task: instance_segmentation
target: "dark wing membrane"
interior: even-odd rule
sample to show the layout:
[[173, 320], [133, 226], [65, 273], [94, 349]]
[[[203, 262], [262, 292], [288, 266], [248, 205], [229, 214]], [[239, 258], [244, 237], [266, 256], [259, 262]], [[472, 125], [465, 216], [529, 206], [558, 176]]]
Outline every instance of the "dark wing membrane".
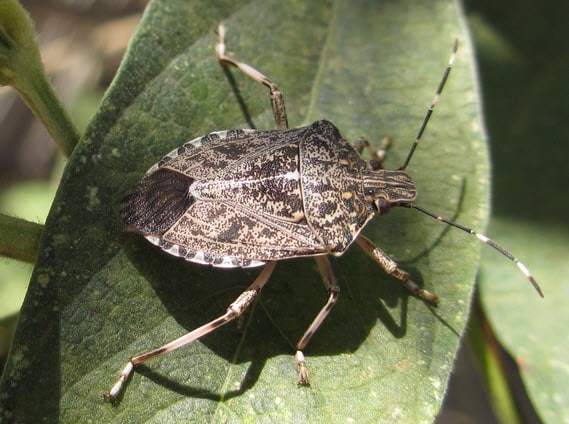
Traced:
[[146, 235], [160, 235], [176, 222], [185, 211], [195, 200], [189, 195], [188, 188], [197, 179], [219, 179], [220, 175], [234, 163], [247, 161], [249, 157], [257, 157], [260, 151], [265, 152], [277, 148], [291, 138], [287, 131], [273, 131], [231, 130], [218, 133], [212, 133], [187, 143], [166, 156], [143, 177], [141, 181], [130, 190], [121, 201], [120, 214], [123, 223], [131, 230]]
[[[276, 260], [300, 256], [319, 254], [326, 252], [320, 240], [316, 238], [307, 225], [280, 220], [239, 205], [221, 201], [198, 201], [189, 208], [186, 212], [162, 237], [164, 242], [182, 246], [189, 252], [203, 252], [214, 260], [218, 260], [225, 257], [240, 258], [245, 260], [260, 261]], [[191, 255], [186, 255], [186, 259], [192, 260]]]
[[150, 234], [160, 235], [174, 224], [194, 201], [187, 192], [194, 179], [168, 170], [159, 170], [149, 175], [145, 175], [123, 198], [120, 205], [120, 216], [124, 224], [131, 230], [146, 235]]

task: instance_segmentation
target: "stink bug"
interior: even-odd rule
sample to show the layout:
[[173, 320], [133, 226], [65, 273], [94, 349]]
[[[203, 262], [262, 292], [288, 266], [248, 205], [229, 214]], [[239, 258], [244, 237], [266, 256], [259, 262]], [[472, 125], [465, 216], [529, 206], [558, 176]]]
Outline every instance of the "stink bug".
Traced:
[[[104, 397], [114, 402], [137, 365], [200, 338], [239, 316], [251, 305], [274, 270], [277, 261], [295, 257], [314, 256], [329, 297], [296, 346], [295, 360], [299, 373], [299, 385], [308, 385], [308, 373], [303, 350], [338, 300], [339, 288], [327, 255], [341, 256], [354, 241], [390, 275], [398, 279], [414, 294], [436, 305], [438, 296], [421, 288], [382, 250], [360, 233], [375, 214], [384, 214], [396, 206], [412, 208], [475, 236], [514, 262], [542, 296], [540, 288], [525, 266], [507, 251], [482, 234], [436, 215], [413, 203], [416, 197], [415, 184], [405, 171], [420, 140], [449, 75], [457, 50], [457, 41], [434, 97], [403, 165], [395, 171], [381, 168], [387, 141], [379, 152], [373, 152], [366, 139], [358, 139], [355, 148], [348, 143], [333, 124], [327, 121], [318, 121], [306, 127], [289, 129], [283, 97], [276, 84], [257, 70], [225, 53], [224, 27], [220, 25], [216, 53], [221, 65], [234, 67], [269, 88], [272, 108], [278, 130], [242, 129], [214, 132], [188, 142], [165, 156], [147, 172], [140, 182], [125, 195], [120, 206], [120, 214], [125, 225], [165, 251], [193, 262], [219, 267], [264, 267], [252, 284], [229, 306], [224, 314], [183, 336], [155, 350], [131, 357], [120, 373], [119, 380]], [[365, 149], [370, 150], [373, 159], [368, 163], [359, 155]]]

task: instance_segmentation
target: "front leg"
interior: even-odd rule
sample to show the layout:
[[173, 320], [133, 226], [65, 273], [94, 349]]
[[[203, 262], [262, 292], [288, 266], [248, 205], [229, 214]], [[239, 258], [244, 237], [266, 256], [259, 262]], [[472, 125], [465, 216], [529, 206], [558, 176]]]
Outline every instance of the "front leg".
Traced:
[[355, 240], [364, 251], [368, 255], [386, 271], [386, 273], [400, 280], [405, 287], [413, 294], [421, 297], [434, 305], [438, 305], [438, 296], [435, 294], [423, 289], [410, 279], [408, 273], [400, 268], [398, 264], [388, 255], [367, 238], [360, 234]]
[[391, 138], [387, 136], [382, 139], [378, 152], [372, 149], [370, 142], [366, 138], [362, 137], [358, 137], [354, 142], [354, 147], [360, 156], [364, 149], [368, 151], [372, 158], [370, 162], [370, 166], [372, 170], [376, 171], [383, 168], [383, 162], [385, 159], [387, 154], [387, 150], [391, 143]]

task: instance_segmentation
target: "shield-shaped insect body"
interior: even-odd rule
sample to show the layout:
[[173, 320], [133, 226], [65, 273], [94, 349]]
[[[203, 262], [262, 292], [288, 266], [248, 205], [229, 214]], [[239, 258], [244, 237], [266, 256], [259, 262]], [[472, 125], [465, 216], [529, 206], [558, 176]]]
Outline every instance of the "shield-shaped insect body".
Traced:
[[[457, 46], [456, 42], [448, 65], [406, 160], [398, 170], [384, 170], [382, 166], [386, 145], [376, 153], [365, 139], [359, 139], [355, 148], [348, 143], [332, 123], [322, 120], [305, 127], [289, 128], [282, 94], [276, 85], [256, 69], [225, 54], [224, 29], [221, 25], [216, 50], [220, 64], [233, 66], [270, 89], [272, 109], [278, 129], [265, 131], [246, 129], [213, 132], [188, 142], [170, 153], [153, 166], [122, 200], [119, 212], [125, 225], [165, 251], [193, 262], [220, 267], [264, 267], [252, 284], [220, 316], [185, 335], [155, 350], [132, 357], [122, 370], [118, 381], [105, 396], [112, 401], [116, 400], [135, 366], [161, 354], [174, 350], [209, 333], [242, 314], [254, 300], [272, 273], [277, 261], [295, 257], [314, 256], [329, 298], [296, 345], [295, 358], [302, 386], [308, 384], [308, 375], [303, 350], [336, 303], [340, 289], [326, 255], [342, 255], [354, 241], [390, 275], [398, 279], [413, 293], [432, 303], [437, 303], [437, 296], [421, 288], [382, 250], [361, 234], [363, 228], [375, 214], [382, 214], [397, 206], [416, 209], [436, 219], [474, 235], [513, 261], [541, 293], [539, 287], [525, 266], [507, 251], [485, 236], [427, 211], [413, 203], [416, 196], [415, 185], [405, 171], [424, 131], [450, 72]], [[366, 148], [371, 154], [372, 161], [364, 161], [359, 154]]]
[[151, 169], [123, 200], [120, 213], [126, 225], [166, 251], [194, 262], [223, 267], [242, 267], [259, 266], [269, 261], [302, 256], [344, 253], [376, 211], [374, 200], [381, 191], [382, 198], [390, 202], [411, 201], [415, 198], [414, 184], [403, 171], [373, 170], [341, 135], [337, 128], [328, 121], [318, 121], [306, 127], [292, 129], [263, 131], [251, 130], [235, 130], [212, 133], [189, 142], [167, 155]]

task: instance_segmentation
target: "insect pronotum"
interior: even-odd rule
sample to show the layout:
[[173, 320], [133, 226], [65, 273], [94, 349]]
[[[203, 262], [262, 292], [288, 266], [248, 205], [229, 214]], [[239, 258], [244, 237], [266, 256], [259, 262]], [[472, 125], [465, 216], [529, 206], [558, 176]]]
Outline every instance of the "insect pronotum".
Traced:
[[[235, 67], [248, 76], [269, 88], [272, 108], [277, 130], [234, 130], [214, 132], [186, 143], [163, 158], [148, 171], [140, 182], [126, 194], [121, 203], [121, 217], [129, 229], [141, 234], [167, 252], [193, 262], [220, 267], [264, 267], [256, 279], [227, 309], [224, 314], [160, 348], [131, 357], [120, 373], [118, 381], [104, 397], [111, 401], [116, 400], [136, 366], [159, 355], [176, 349], [198, 339], [239, 316], [250, 306], [270, 277], [278, 260], [302, 256], [314, 256], [328, 294], [328, 300], [297, 343], [295, 357], [300, 385], [308, 385], [308, 371], [303, 350], [336, 303], [339, 293], [339, 287], [327, 255], [341, 256], [354, 241], [390, 275], [400, 280], [411, 293], [437, 305], [437, 295], [419, 287], [397, 263], [360, 232], [375, 214], [383, 214], [397, 206], [415, 209], [435, 219], [473, 235], [515, 263], [542, 296], [540, 288], [526, 267], [509, 252], [484, 235], [432, 213], [415, 204], [416, 191], [414, 183], [405, 171], [412, 158], [447, 80], [456, 55], [458, 43], [454, 44], [448, 64], [410, 150], [402, 166], [396, 170], [382, 169], [388, 139], [384, 139], [381, 149], [377, 153], [364, 138], [357, 139], [355, 149], [340, 135], [337, 128], [328, 121], [318, 121], [306, 127], [289, 129], [283, 96], [276, 84], [256, 69], [226, 54], [224, 38], [225, 28], [220, 24], [216, 54], [221, 65]], [[366, 163], [360, 155], [365, 148], [371, 153], [372, 160]]]

